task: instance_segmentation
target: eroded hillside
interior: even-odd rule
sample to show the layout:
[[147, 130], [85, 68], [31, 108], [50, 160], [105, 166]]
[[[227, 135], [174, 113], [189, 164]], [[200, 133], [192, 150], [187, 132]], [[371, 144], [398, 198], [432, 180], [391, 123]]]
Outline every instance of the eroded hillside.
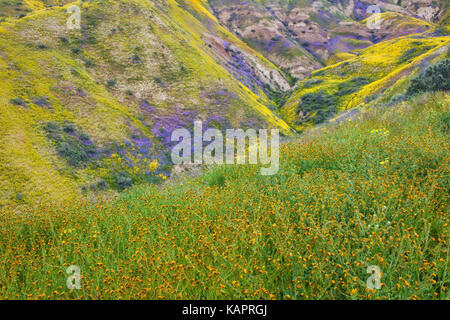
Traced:
[[199, 2], [192, 2], [189, 6], [173, 1], [93, 1], [81, 3], [81, 30], [67, 30], [67, 6], [38, 7], [26, 16], [18, 18], [6, 18], [0, 27], [0, 119], [1, 123], [0, 144], [0, 184], [2, 204], [17, 201], [31, 203], [41, 199], [69, 200], [82, 194], [104, 189], [123, 189], [133, 183], [163, 179], [170, 170], [170, 162], [167, 156], [171, 131], [178, 127], [191, 128], [194, 119], [204, 120], [206, 126], [225, 127], [276, 127], [287, 133], [291, 128], [271, 110], [272, 103], [263, 92], [270, 90], [288, 90], [290, 86], [279, 69], [218, 24], [214, 16]]
[[[254, 0], [250, 1], [230, 0], [210, 0], [213, 10], [220, 20], [247, 43], [261, 52], [278, 66], [294, 77], [302, 79], [312, 71], [321, 66], [333, 63], [348, 58], [347, 52], [367, 47], [382, 40], [390, 39], [409, 34], [424, 32], [432, 27], [431, 23], [439, 21], [445, 12], [447, 5], [445, 1], [412, 0], [408, 1], [385, 1], [367, 0], [363, 1], [345, 0]], [[378, 26], [368, 27], [364, 20], [372, 16], [377, 10], [390, 13], [383, 16], [383, 22]], [[378, 10], [373, 6], [378, 5]]]
[[[27, 205], [50, 201], [67, 202], [77, 198], [122, 190], [139, 183], [162, 181], [170, 175], [171, 132], [178, 127], [192, 128], [194, 119], [202, 120], [207, 127], [278, 128], [285, 134], [303, 130], [334, 117], [341, 111], [369, 107], [378, 101], [388, 102], [404, 91], [411, 78], [430, 64], [448, 55], [449, 35], [448, 4], [444, 1], [413, 0], [407, 1], [310, 1], [166, 0], [24, 1], [0, 1], [0, 206], [23, 204]], [[81, 29], [70, 30], [67, 26], [68, 8], [77, 4], [81, 10]], [[369, 6], [377, 3], [382, 8], [380, 28], [368, 28]]]

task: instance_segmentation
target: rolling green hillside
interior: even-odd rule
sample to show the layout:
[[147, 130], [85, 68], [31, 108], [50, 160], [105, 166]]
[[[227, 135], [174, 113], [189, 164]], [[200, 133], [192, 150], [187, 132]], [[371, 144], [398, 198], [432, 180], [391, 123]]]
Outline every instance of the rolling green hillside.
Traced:
[[387, 102], [396, 94], [404, 93], [410, 78], [414, 75], [421, 72], [430, 64], [447, 56], [450, 43], [450, 36], [442, 36], [426, 37], [422, 35], [407, 36], [381, 42], [368, 48], [355, 51], [355, 55], [345, 60], [314, 72], [308, 77], [298, 83], [297, 87], [282, 108], [282, 115], [292, 126], [299, 130], [303, 130], [332, 117], [340, 111], [356, 108], [364, 108], [375, 101]]
[[[113, 200], [87, 203], [79, 201], [59, 208], [48, 203], [36, 210], [28, 210], [15, 214], [5, 210], [0, 221], [0, 299], [449, 299], [449, 171], [449, 137], [450, 97], [447, 91], [417, 96], [387, 108], [382, 103], [359, 119], [334, 126], [281, 147], [280, 173], [272, 176], [261, 176], [258, 166], [234, 166], [216, 167], [195, 178], [159, 186], [137, 186]], [[66, 268], [75, 264], [81, 268], [81, 290], [68, 290]], [[380, 290], [367, 288], [367, 267], [378, 265], [382, 273]]]
[[[0, 206], [24, 207], [52, 201], [64, 203], [86, 198], [108, 197], [137, 184], [161, 183], [171, 175], [172, 164], [169, 158], [171, 132], [178, 127], [192, 128], [194, 119], [202, 120], [206, 126], [220, 128], [278, 128], [286, 135], [301, 132], [323, 122], [340, 121], [377, 103], [395, 102], [403, 95], [412, 78], [448, 55], [448, 5], [440, 1], [430, 5], [411, 0], [395, 4], [393, 0], [382, 4], [382, 27], [378, 30], [368, 30], [366, 8], [374, 1], [250, 1], [212, 0], [24, 1], [0, 1]], [[81, 6], [81, 30], [67, 29], [68, 8], [74, 4]]]
[[[0, 0], [0, 299], [445, 299], [449, 300], [450, 90], [450, 9], [446, 0], [360, 0], [104, 0], [76, 1]], [[202, 120], [206, 128], [278, 128], [283, 135], [278, 173], [271, 176], [260, 175], [260, 165], [173, 166], [171, 133], [180, 127], [191, 129], [195, 120]], [[67, 289], [67, 267], [75, 265], [81, 269], [81, 289]], [[380, 4], [382, 22], [380, 29], [368, 29], [368, 6]], [[81, 8], [81, 29], [68, 29], [68, 9], [75, 4]], [[369, 266], [378, 266], [381, 271], [380, 288], [371, 290], [367, 284]]]
[[290, 87], [283, 75], [274, 65], [219, 25], [214, 17], [203, 6], [203, 2], [193, 2], [189, 6], [173, 1], [92, 1], [82, 3], [82, 30], [70, 30], [66, 29], [67, 7], [28, 6], [35, 10], [21, 18], [9, 18], [0, 25], [0, 119], [2, 129], [0, 133], [0, 205], [16, 202], [30, 204], [50, 199], [69, 200], [103, 189], [122, 189], [134, 183], [159, 180], [169, 174], [167, 147], [170, 143], [170, 131], [179, 126], [191, 126], [193, 119], [202, 119], [211, 126], [224, 127], [276, 127], [287, 133], [291, 128], [270, 109], [272, 102], [265, 96], [264, 89], [286, 90]]

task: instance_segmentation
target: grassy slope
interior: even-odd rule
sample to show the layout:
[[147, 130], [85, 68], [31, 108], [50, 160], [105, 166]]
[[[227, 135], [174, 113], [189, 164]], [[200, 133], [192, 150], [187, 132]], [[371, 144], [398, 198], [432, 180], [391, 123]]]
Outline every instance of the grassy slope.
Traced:
[[[106, 298], [197, 299], [201, 298], [350, 299], [449, 299], [449, 175], [449, 137], [450, 95], [438, 93], [416, 98], [387, 109], [382, 105], [366, 113], [363, 118], [332, 127], [295, 143], [284, 144], [281, 151], [281, 169], [279, 174], [269, 177], [260, 176], [258, 168], [250, 166], [217, 167], [195, 179], [162, 187], [135, 187], [114, 201], [88, 204], [80, 203], [58, 209], [48, 205], [40, 210], [16, 215], [7, 212], [0, 225], [0, 298]], [[73, 264], [81, 266], [82, 290], [70, 292], [66, 288], [66, 268]], [[379, 291], [366, 289], [367, 269], [371, 265], [378, 265], [382, 271], [382, 287]]]
[[[339, 85], [349, 81], [356, 77], [363, 77], [369, 82], [357, 88], [355, 92], [337, 96], [337, 110], [341, 111], [359, 107], [364, 107], [372, 100], [389, 98], [394, 94], [402, 91], [409, 76], [429, 64], [432, 60], [446, 55], [450, 41], [450, 36], [427, 37], [420, 35], [414, 36], [407, 36], [381, 42], [365, 49], [358, 50], [356, 56], [352, 56], [345, 60], [312, 73], [310, 77], [298, 83], [298, 87], [282, 108], [282, 116], [296, 129], [303, 130], [312, 126], [314, 118], [318, 110], [313, 110], [306, 121], [298, 122], [298, 112], [301, 108], [302, 98], [306, 93], [316, 93], [322, 90], [331, 95], [339, 94]], [[321, 110], [326, 111], [328, 106], [324, 105]], [[315, 82], [316, 84], [308, 85]]]
[[[155, 134], [152, 130], [157, 120], [150, 111], [141, 109], [142, 100], [148, 101], [155, 109], [159, 117], [177, 117], [180, 110], [191, 111], [204, 120], [211, 114], [222, 117], [238, 128], [251, 121], [258, 126], [275, 126], [289, 132], [289, 126], [268, 108], [271, 103], [261, 90], [254, 92], [228, 72], [222, 60], [204, 44], [203, 35], [212, 33], [219, 35], [244, 51], [258, 64], [277, 73], [275, 67], [217, 24], [201, 2], [194, 2], [191, 10], [183, 9], [174, 1], [123, 1], [99, 1], [82, 3], [82, 31], [69, 31], [65, 28], [67, 16], [66, 7], [50, 7], [32, 6], [33, 12], [19, 20], [9, 18], [0, 25], [0, 121], [2, 129], [0, 136], [0, 206], [15, 203], [32, 204], [50, 199], [68, 202], [81, 195], [80, 188], [100, 179], [110, 180], [114, 170], [107, 161], [83, 168], [74, 168], [56, 154], [54, 146], [41, 129], [45, 123], [71, 121], [100, 148], [132, 141], [132, 136], [136, 134], [152, 140]], [[161, 143], [154, 139], [149, 160], [136, 165], [140, 171], [145, 171], [149, 162], [163, 152]], [[36, 104], [36, 99], [47, 98], [50, 105], [42, 107]], [[26, 106], [13, 105], [11, 99], [21, 99], [26, 102]], [[135, 53], [144, 61], [135, 64], [130, 61]], [[117, 170], [128, 170], [126, 163], [122, 161]], [[105, 84], [114, 78], [116, 86], [110, 88]], [[215, 93], [222, 89], [227, 90], [224, 98]]]
[[[433, 28], [433, 25], [423, 20], [391, 11], [381, 13], [380, 18], [382, 22], [380, 25], [380, 30], [368, 30], [367, 23], [369, 19], [364, 19], [358, 22], [354, 22], [348, 27], [343, 27], [341, 24], [333, 28], [331, 38], [344, 36], [340, 44], [336, 45], [333, 53], [327, 62], [328, 66], [354, 57], [352, 51], [369, 47], [374, 44], [368, 40], [371, 36], [375, 37], [374, 42], [391, 39], [410, 34], [422, 33]], [[364, 39], [358, 39], [360, 35], [365, 35]], [[359, 36], [357, 31], [360, 31]]]

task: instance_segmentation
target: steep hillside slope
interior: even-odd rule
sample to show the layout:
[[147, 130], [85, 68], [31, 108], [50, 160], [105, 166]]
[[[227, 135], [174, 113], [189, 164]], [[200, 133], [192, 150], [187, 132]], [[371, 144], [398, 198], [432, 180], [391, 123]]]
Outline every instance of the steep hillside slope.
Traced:
[[[383, 11], [381, 29], [367, 28], [367, 8], [375, 1], [310, 1], [166, 0], [24, 1], [0, 1], [0, 205], [33, 205], [43, 200], [72, 201], [83, 195], [88, 196], [123, 190], [136, 183], [159, 182], [167, 178], [171, 170], [169, 152], [173, 144], [170, 140], [171, 131], [179, 127], [192, 128], [194, 119], [203, 120], [206, 127], [279, 128], [285, 134], [292, 134], [292, 128], [302, 131], [333, 116], [340, 111], [364, 106], [371, 101], [387, 101], [406, 88], [410, 78], [432, 62], [445, 56], [449, 40], [448, 4], [444, 1], [413, 0], [396, 3], [389, 1], [380, 4]], [[75, 4], [81, 7], [81, 30], [67, 29], [68, 7]]]
[[[312, 71], [323, 65], [342, 60], [342, 54], [355, 49], [367, 47], [382, 40], [394, 38], [402, 35], [423, 32], [431, 28], [430, 22], [437, 22], [442, 16], [447, 5], [445, 1], [412, 0], [408, 1], [383, 1], [367, 0], [363, 1], [345, 0], [330, 1], [326, 0], [254, 0], [250, 1], [228, 0], [210, 0], [216, 16], [234, 32], [250, 45], [257, 49], [273, 62], [293, 76], [302, 79]], [[379, 28], [372, 23], [367, 25], [365, 19], [369, 18], [374, 11], [373, 5], [377, 5], [380, 11], [386, 13], [382, 17], [383, 22]]]
[[306, 79], [298, 83], [296, 89], [282, 108], [282, 114], [287, 121], [300, 131], [328, 119], [340, 111], [352, 109], [357, 107], [362, 108], [369, 104], [378, 101], [388, 102], [395, 94], [400, 94], [404, 92], [411, 76], [421, 72], [432, 62], [448, 56], [450, 37], [446, 36], [416, 35], [418, 36], [407, 36], [381, 42], [368, 48], [356, 51], [354, 56], [346, 60], [314, 72]]
[[292, 30], [288, 29], [286, 20], [277, 16], [267, 8], [261, 4], [255, 1], [234, 1], [214, 0], [210, 2], [215, 14], [221, 22], [225, 24], [230, 30], [240, 37], [251, 46], [263, 54], [278, 66], [294, 77], [298, 78], [302, 78], [311, 72], [311, 71], [320, 67], [321, 63], [301, 45], [298, 42], [294, 35]]
[[[0, 222], [0, 284], [0, 299], [443, 299], [450, 298], [448, 282], [449, 204], [450, 96], [440, 92], [399, 103], [392, 108], [380, 107], [367, 113], [363, 119], [348, 122], [282, 147], [280, 173], [272, 176], [260, 176], [259, 166], [227, 166], [215, 168], [193, 179], [163, 186], [140, 186], [132, 188], [115, 200], [98, 203], [77, 203], [59, 209], [47, 204], [38, 211], [29, 210], [19, 216], [6, 212]], [[81, 290], [68, 290], [66, 268], [74, 263], [81, 268]], [[380, 290], [367, 288], [367, 267], [377, 265], [383, 273]]]
[[290, 127], [269, 109], [272, 103], [267, 98], [263, 90], [286, 90], [290, 87], [280, 70], [219, 25], [215, 19], [200, 2], [193, 2], [188, 6], [178, 1], [83, 1], [81, 11], [81, 30], [68, 30], [65, 25], [69, 15], [64, 7], [39, 8], [22, 18], [7, 18], [0, 26], [0, 120], [2, 129], [0, 133], [0, 204], [15, 202], [30, 203], [51, 198], [63, 201], [100, 189], [122, 189], [136, 182], [158, 180], [169, 171], [167, 154], [170, 144], [170, 132], [180, 126], [191, 128], [194, 119], [202, 119], [207, 126], [228, 127], [277, 127], [288, 133]]

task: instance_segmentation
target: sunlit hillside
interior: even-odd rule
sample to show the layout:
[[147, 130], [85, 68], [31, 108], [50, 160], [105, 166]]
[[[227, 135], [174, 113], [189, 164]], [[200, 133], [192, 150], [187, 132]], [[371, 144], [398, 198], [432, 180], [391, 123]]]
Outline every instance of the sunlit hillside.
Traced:
[[357, 108], [364, 108], [375, 101], [389, 102], [397, 94], [402, 96], [411, 77], [424, 71], [427, 66], [448, 56], [450, 41], [450, 37], [440, 35], [427, 37], [422, 35], [407, 36], [381, 42], [364, 49], [354, 51], [354, 55], [345, 60], [314, 72], [308, 77], [298, 83], [297, 87], [282, 108], [282, 116], [295, 128], [301, 130], [322, 122], [328, 119], [333, 120], [333, 116], [341, 111]]
[[[450, 91], [450, 8], [447, 0], [78, 0], [0, 0], [0, 299], [137, 299], [220, 300], [449, 299]], [[268, 175], [262, 173], [270, 156], [275, 171]], [[210, 139], [200, 136], [209, 128], [217, 129]], [[179, 128], [186, 134], [171, 140]]]
[[[445, 92], [418, 96], [395, 104], [391, 109], [381, 104], [354, 121], [331, 127], [281, 147], [280, 173], [272, 176], [261, 176], [257, 166], [228, 166], [212, 168], [198, 177], [159, 186], [136, 186], [113, 200], [92, 203], [76, 202], [57, 208], [49, 203], [36, 210], [28, 210], [15, 214], [4, 210], [0, 224], [0, 299], [446, 299], [450, 298], [448, 272], [449, 214], [449, 142], [450, 96]], [[81, 269], [81, 290], [68, 290], [66, 268], [75, 264]], [[377, 264], [382, 272], [380, 290], [368, 289], [366, 267]]]
[[0, 119], [2, 129], [0, 133], [0, 205], [15, 202], [30, 204], [51, 199], [63, 201], [72, 199], [104, 189], [120, 190], [134, 183], [157, 181], [171, 173], [167, 156], [171, 130], [180, 126], [190, 127], [194, 119], [201, 119], [209, 126], [224, 127], [277, 127], [287, 134], [291, 128], [278, 117], [265, 93], [274, 90], [288, 90], [290, 85], [277, 67], [218, 24], [214, 16], [199, 2], [181, 5], [175, 1], [99, 1], [82, 2], [82, 30], [67, 30], [67, 6], [43, 7], [33, 1], [26, 16], [19, 18], [8, 18], [0, 24]]

